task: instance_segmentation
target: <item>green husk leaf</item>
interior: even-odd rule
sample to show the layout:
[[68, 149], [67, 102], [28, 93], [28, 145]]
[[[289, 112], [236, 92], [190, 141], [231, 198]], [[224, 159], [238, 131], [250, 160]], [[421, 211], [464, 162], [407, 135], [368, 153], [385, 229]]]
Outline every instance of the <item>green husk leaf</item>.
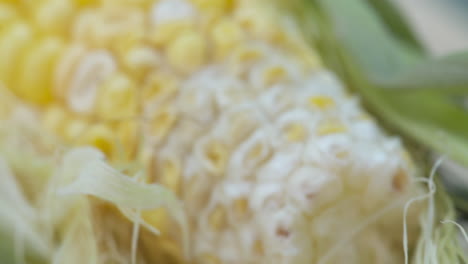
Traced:
[[453, 222], [456, 221], [456, 212], [451, 199], [445, 191], [440, 181], [435, 181], [435, 185], [437, 190], [434, 197], [435, 204], [433, 209], [437, 212], [435, 221], [424, 217], [421, 218], [422, 235], [419, 240], [416, 253], [413, 257], [413, 264], [425, 264], [448, 263], [459, 264], [468, 263], [468, 257], [460, 246], [458, 238], [459, 231], [455, 225], [443, 223], [447, 221]]
[[9, 233], [10, 232], [8, 232], [2, 228], [0, 228], [0, 259], [1, 259], [7, 263], [15, 263], [14, 248], [13, 244], [11, 242], [11, 237]]
[[[373, 82], [385, 83], [392, 79], [396, 75], [416, 64], [422, 59], [422, 55], [405, 42], [398, 38], [394, 37], [386, 26], [379, 18], [368, 3], [360, 1], [332, 0], [330, 1], [319, 1], [321, 9], [328, 18], [332, 30], [327, 34], [334, 34], [330, 38], [334, 40], [336, 44], [345, 48], [347, 53], [351, 55], [354, 62], [368, 79]], [[333, 52], [328, 50], [327, 54]], [[329, 47], [331, 50], [335, 47]]]
[[90, 216], [90, 212], [89, 203], [84, 199], [77, 199], [71, 204], [69, 200], [66, 206], [72, 206], [72, 208], [68, 208], [69, 212], [69, 217], [60, 225], [64, 226], [63, 240], [58, 248], [54, 251], [51, 262], [54, 264], [59, 264], [63, 263], [72, 264], [86, 263], [93, 264], [97, 264], [101, 263], [100, 258], [100, 254], [98, 244], [98, 238], [93, 230], [94, 225]]
[[414, 49], [424, 51], [424, 47], [417, 37], [405, 18], [401, 13], [401, 11], [395, 3], [394, 1], [384, 0], [366, 0], [374, 9], [378, 13], [378, 17], [386, 24], [391, 33], [408, 44], [414, 47]]
[[442, 96], [445, 95], [462, 95], [467, 93], [468, 75], [466, 74], [468, 70], [468, 52], [460, 52], [437, 58], [428, 58], [423, 60], [413, 68], [411, 68], [397, 76], [388, 84], [389, 88], [420, 89], [439, 90]]
[[[131, 220], [135, 221], [128, 210], [134, 210], [138, 212], [165, 207], [172, 216], [179, 224], [182, 232], [184, 248], [188, 258], [188, 226], [183, 208], [181, 203], [173, 192], [163, 186], [155, 184], [148, 184], [139, 182], [135, 179], [125, 175], [109, 166], [103, 159], [95, 158], [89, 160], [83, 167], [74, 181], [70, 184], [60, 189], [58, 193], [62, 195], [81, 194], [92, 195], [116, 205]], [[89, 147], [75, 150], [75, 151], [89, 152]], [[157, 233], [149, 224], [144, 225]]]
[[22, 259], [26, 259], [32, 263], [43, 263], [46, 258], [50, 253], [52, 249], [50, 243], [42, 235], [36, 221], [36, 213], [33, 208], [26, 199], [15, 178], [13, 173], [4, 159], [0, 155], [0, 232], [1, 236], [0, 243], [0, 259], [10, 260], [10, 264]]
[[320, 7], [327, 19], [321, 25], [328, 28], [321, 31], [328, 34], [326, 43], [320, 45], [325, 54], [330, 54], [332, 49], [337, 53], [332, 60], [325, 59], [330, 67], [335, 68], [361, 95], [369, 107], [389, 124], [414, 139], [433, 150], [440, 153], [444, 154], [468, 166], [468, 123], [461, 120], [468, 120], [468, 113], [457, 98], [468, 93], [468, 78], [463, 73], [468, 65], [468, 58], [466, 54], [439, 59], [428, 59], [419, 51], [415, 50], [394, 36], [364, 1], [328, 0], [330, 1], [320, 1]]

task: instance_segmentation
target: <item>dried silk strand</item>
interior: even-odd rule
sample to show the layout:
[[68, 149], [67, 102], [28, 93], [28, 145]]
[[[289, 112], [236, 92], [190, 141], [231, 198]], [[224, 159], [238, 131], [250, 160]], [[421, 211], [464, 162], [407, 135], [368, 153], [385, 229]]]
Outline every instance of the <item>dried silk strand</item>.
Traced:
[[131, 263], [133, 264], [137, 264], [137, 255], [138, 241], [140, 229], [141, 215], [141, 210], [136, 210], [135, 212], [135, 216], [133, 219], [132, 241], [131, 244]]
[[[140, 229], [141, 217], [141, 210], [137, 209], [134, 212], [134, 217], [132, 218], [133, 224], [132, 236], [131, 249], [131, 263], [133, 264], [137, 264], [137, 255], [138, 241]], [[142, 182], [143, 180], [143, 174], [141, 173], [137, 173], [133, 179], [137, 182]]]
[[460, 231], [463, 236], [463, 237], [468, 244], [468, 233], [467, 235], [466, 231], [463, 226], [462, 226], [456, 222], [452, 220], [444, 220], [440, 222], [444, 224], [450, 223], [453, 224], [458, 227]]
[[434, 182], [434, 178], [436, 170], [438, 169], [443, 161], [443, 156], [436, 161], [436, 162], [432, 168], [430, 174], [429, 179], [419, 179], [419, 181], [427, 182], [429, 190], [429, 192], [425, 194], [415, 197], [411, 199], [406, 203], [404, 207], [403, 224], [403, 245], [405, 264], [409, 264], [409, 251], [408, 244], [407, 223], [407, 216], [410, 205], [415, 202], [424, 200], [429, 199], [428, 219], [431, 224], [434, 220], [434, 206], [432, 198], [435, 193], [436, 189]]

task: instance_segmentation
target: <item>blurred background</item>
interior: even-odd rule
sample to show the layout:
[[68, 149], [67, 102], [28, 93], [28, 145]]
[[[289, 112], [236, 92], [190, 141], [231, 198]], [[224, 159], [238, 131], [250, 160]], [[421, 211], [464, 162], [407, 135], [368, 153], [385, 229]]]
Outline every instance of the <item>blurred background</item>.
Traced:
[[409, 21], [414, 27], [421, 40], [427, 45], [428, 50], [432, 52], [435, 56], [443, 55], [452, 52], [468, 49], [468, 0], [392, 0], [399, 5], [404, 13], [411, 18]]

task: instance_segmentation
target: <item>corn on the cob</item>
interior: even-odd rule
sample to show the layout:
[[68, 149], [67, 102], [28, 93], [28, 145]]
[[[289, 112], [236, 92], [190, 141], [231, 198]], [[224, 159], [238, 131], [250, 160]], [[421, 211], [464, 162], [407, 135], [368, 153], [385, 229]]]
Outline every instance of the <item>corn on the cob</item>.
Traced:
[[[368, 224], [355, 237], [348, 238], [361, 224], [396, 202], [402, 202], [417, 191], [409, 184], [414, 174], [411, 162], [398, 139], [386, 136], [360, 107], [356, 97], [347, 93], [334, 75], [322, 67], [318, 55], [309, 49], [297, 30], [293, 20], [262, 2], [245, 0], [75, 1], [42, 0], [33, 2], [0, 3], [0, 81], [23, 101], [35, 106], [44, 127], [64, 143], [74, 145], [92, 145], [102, 150], [114, 162], [141, 160], [146, 168], [146, 181], [161, 183], [174, 191], [183, 200], [190, 223], [192, 238], [190, 251], [196, 263], [401, 263], [401, 205], [387, 210], [384, 218]], [[156, 245], [171, 254], [180, 254], [170, 230], [173, 226], [164, 223], [165, 211], [144, 211], [143, 218], [152, 226], [161, 229], [163, 236]], [[142, 264], [163, 261], [165, 254], [139, 255]], [[142, 234], [140, 247], [147, 250], [156, 238]], [[414, 225], [417, 219], [413, 216], [408, 223]], [[115, 219], [123, 219], [119, 214], [111, 214]], [[338, 247], [341, 241], [347, 242], [346, 247]]]

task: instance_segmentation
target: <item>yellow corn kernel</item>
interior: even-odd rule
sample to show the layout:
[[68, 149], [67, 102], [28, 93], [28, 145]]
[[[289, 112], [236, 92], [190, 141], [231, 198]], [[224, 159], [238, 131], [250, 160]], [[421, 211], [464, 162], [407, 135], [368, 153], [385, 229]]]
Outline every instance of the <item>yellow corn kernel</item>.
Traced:
[[303, 125], [299, 124], [295, 123], [297, 124], [292, 124], [288, 126], [287, 127], [285, 133], [287, 140], [294, 142], [304, 141], [305, 140], [307, 136], [307, 132]]
[[144, 76], [150, 71], [158, 67], [162, 63], [160, 55], [150, 48], [145, 46], [137, 46], [130, 49], [124, 54], [121, 57], [122, 63], [126, 70], [134, 76], [139, 80]]
[[345, 132], [347, 131], [347, 127], [343, 124], [337, 121], [328, 121], [324, 122], [318, 126], [317, 131], [318, 135], [325, 135], [339, 133]]
[[16, 93], [25, 100], [29, 102], [43, 105], [49, 103], [53, 98], [53, 93], [52, 89], [53, 85], [53, 75], [56, 64], [64, 48], [64, 44], [60, 39], [52, 38], [47, 38], [40, 41], [36, 41], [30, 45], [32, 45], [23, 55], [18, 64], [17, 75], [15, 75], [16, 83]]
[[219, 59], [223, 58], [233, 50], [237, 46], [240, 44], [243, 38], [243, 33], [241, 29], [237, 23], [230, 19], [224, 19], [215, 25], [212, 30], [211, 34], [214, 44], [216, 56]]
[[281, 66], [271, 66], [264, 70], [263, 75], [263, 80], [265, 87], [268, 87], [278, 82], [287, 77], [287, 72], [285, 68]]
[[253, 249], [255, 253], [259, 255], [263, 255], [264, 253], [264, 248], [263, 244], [261, 240], [257, 239], [254, 244]]
[[248, 152], [246, 156], [248, 160], [249, 159], [257, 159], [261, 157], [265, 150], [264, 145], [265, 144], [260, 143], [256, 143]]
[[331, 97], [327, 96], [314, 96], [309, 98], [309, 104], [314, 107], [316, 107], [322, 110], [328, 109], [335, 106], [335, 102]]
[[48, 129], [56, 133], [60, 133], [62, 131], [68, 116], [66, 112], [64, 110], [60, 105], [53, 105], [47, 108], [46, 108], [44, 112], [42, 117], [42, 121], [46, 129]]
[[269, 12], [264, 12], [263, 7], [252, 5], [251, 7], [247, 7], [241, 10], [237, 13], [235, 17], [239, 24], [247, 31], [256, 37], [263, 38], [268, 38], [275, 33], [278, 29], [278, 25], [275, 24], [273, 19]]
[[17, 67], [14, 66], [22, 54], [24, 49], [31, 43], [33, 43], [33, 36], [34, 34], [31, 29], [27, 24], [19, 22], [13, 22], [5, 26], [4, 30], [0, 31], [0, 80], [10, 89], [14, 91], [16, 87], [13, 87], [12, 82], [15, 76], [14, 76], [13, 72]]
[[144, 19], [145, 17], [140, 10], [110, 7], [108, 8], [94, 9], [87, 12], [80, 13], [74, 25], [74, 38], [79, 41], [84, 42], [92, 47], [101, 48], [108, 48], [120, 50], [124, 47], [130, 47], [129, 43], [135, 43], [142, 40], [144, 33], [145, 23]]
[[158, 47], [163, 47], [167, 46], [174, 40], [179, 36], [185, 34], [186, 32], [190, 32], [194, 29], [194, 25], [192, 21], [188, 20], [180, 20], [178, 21], [173, 21], [165, 23], [158, 25], [152, 29], [152, 31], [149, 36], [149, 39], [151, 43]]
[[220, 259], [215, 256], [211, 254], [203, 254], [200, 258], [200, 262], [198, 263], [209, 264], [220, 264], [222, 263]]
[[0, 103], [0, 120], [4, 119], [10, 116], [12, 110], [13, 110], [17, 103], [14, 99], [11, 93], [0, 83], [0, 97], [2, 101], [2, 103]]
[[177, 117], [173, 110], [168, 107], [160, 107], [153, 115], [150, 120], [148, 130], [146, 134], [153, 138], [153, 143], [160, 143], [167, 135], [174, 125], [177, 119]]
[[168, 98], [176, 93], [179, 87], [179, 82], [177, 76], [169, 73], [157, 71], [151, 74], [150, 74], [143, 88], [142, 95], [143, 99], [151, 104], [154, 102], [160, 102]]
[[65, 34], [70, 24], [75, 9], [73, 3], [69, 1], [57, 0], [45, 0], [47, 1], [40, 2], [38, 7], [34, 8], [34, 11], [32, 12], [34, 25], [36, 27], [43, 32], [55, 34]]
[[239, 198], [234, 201], [233, 207], [234, 207], [233, 209], [236, 215], [241, 217], [245, 215], [248, 211], [248, 200], [245, 198]]
[[125, 75], [118, 73], [116, 73], [105, 81], [100, 88], [100, 92], [97, 104], [97, 112], [100, 118], [107, 119], [119, 119], [134, 118], [137, 113], [137, 89], [135, 83]]
[[210, 214], [208, 217], [208, 222], [211, 228], [217, 231], [222, 231], [220, 230], [224, 229], [227, 224], [226, 212], [224, 208], [223, 207], [218, 205]]
[[0, 30], [10, 22], [18, 18], [18, 14], [17, 14], [16, 10], [9, 5], [1, 3], [0, 4]]
[[227, 13], [231, 11], [234, 4], [234, 0], [192, 0], [194, 3], [202, 13], [200, 21], [201, 27], [203, 31], [208, 32], [213, 28], [217, 21], [227, 16]]
[[204, 11], [211, 11], [219, 13], [223, 13], [228, 11], [232, 9], [234, 5], [235, 0], [191, 0], [198, 8]]
[[257, 47], [247, 45], [243, 45], [233, 50], [232, 54], [230, 58], [229, 68], [231, 73], [243, 76], [246, 74], [246, 69], [249, 69], [246, 66], [254, 63], [264, 57], [264, 51]]
[[219, 142], [213, 141], [215, 142], [209, 142], [205, 150], [205, 156], [210, 163], [211, 166], [215, 173], [219, 173], [219, 172], [223, 171], [226, 165], [228, 157], [227, 149], [226, 146]]
[[1, 0], [0, 4], [5, 4], [10, 5], [15, 4], [19, 1], [17, 0]]
[[179, 35], [169, 46], [167, 52], [168, 59], [170, 64], [177, 70], [183, 73], [190, 73], [198, 69], [205, 62], [207, 50], [206, 43], [203, 37], [199, 33], [195, 32], [189, 32]]
[[123, 121], [118, 123], [114, 126], [116, 135], [117, 139], [118, 137], [117, 144], [117, 149], [118, 147], [121, 154], [121, 158], [125, 160], [135, 155], [139, 145], [138, 143], [139, 123], [136, 121]]
[[93, 43], [94, 39], [94, 32], [92, 29], [91, 25], [97, 25], [99, 22], [98, 18], [96, 14], [93, 10], [87, 10], [86, 12], [78, 13], [78, 14], [73, 24], [72, 32], [73, 40], [85, 43], [90, 46], [96, 46], [100, 47], [104, 46], [103, 44], [99, 45], [100, 44]]
[[171, 217], [165, 208], [157, 208], [159, 209], [150, 210], [146, 210], [141, 212], [141, 216], [144, 221], [150, 225], [158, 230], [168, 230], [168, 229], [171, 225], [173, 221]]
[[173, 239], [164, 238], [160, 240], [156, 247], [160, 250], [160, 254], [162, 254], [162, 258], [160, 257], [156, 259], [163, 259], [165, 264], [166, 263], [174, 263], [172, 264], [181, 263], [185, 263], [183, 249], [178, 241]]
[[163, 160], [161, 165], [160, 172], [159, 182], [173, 191], [178, 194], [179, 192], [180, 183], [181, 175], [181, 169], [180, 164], [178, 161], [171, 159], [167, 160]]
[[[123, 7], [127, 7], [130, 5], [144, 8], [148, 9], [150, 6], [154, 4], [155, 0], [100, 0], [101, 4], [105, 6], [113, 6], [120, 5]], [[93, 0], [91, 1], [95, 1], [97, 0]], [[74, 0], [76, 1], [78, 0]], [[82, 1], [84, 0], [80, 0]], [[91, 0], [87, 0], [89, 1]]]
[[112, 42], [110, 42], [109, 47], [118, 57], [123, 58], [134, 50], [138, 48], [144, 40], [145, 32], [143, 27], [139, 27], [132, 30], [115, 36]]
[[64, 128], [61, 131], [65, 139], [71, 142], [75, 142], [80, 140], [80, 138], [85, 132], [89, 125], [87, 122], [81, 119], [72, 119], [68, 121], [67, 121]]
[[274, 42], [283, 46], [291, 47], [292, 51], [294, 46], [294, 45], [291, 40], [291, 38], [293, 38], [290, 33], [290, 32], [287, 31], [287, 29], [282, 27], [279, 24], [277, 30], [271, 32], [271, 36], [270, 37], [271, 41], [275, 41]]
[[259, 59], [263, 57], [263, 51], [254, 47], [244, 46], [234, 51], [234, 63], [240, 63], [251, 62]]
[[114, 145], [115, 141], [115, 135], [114, 131], [107, 126], [102, 124], [98, 124], [92, 126], [85, 132], [80, 140], [84, 144], [88, 144], [98, 148], [108, 157], [112, 157], [115, 149]]
[[94, 5], [98, 4], [101, 0], [73, 0], [73, 3], [78, 7], [85, 7]]

